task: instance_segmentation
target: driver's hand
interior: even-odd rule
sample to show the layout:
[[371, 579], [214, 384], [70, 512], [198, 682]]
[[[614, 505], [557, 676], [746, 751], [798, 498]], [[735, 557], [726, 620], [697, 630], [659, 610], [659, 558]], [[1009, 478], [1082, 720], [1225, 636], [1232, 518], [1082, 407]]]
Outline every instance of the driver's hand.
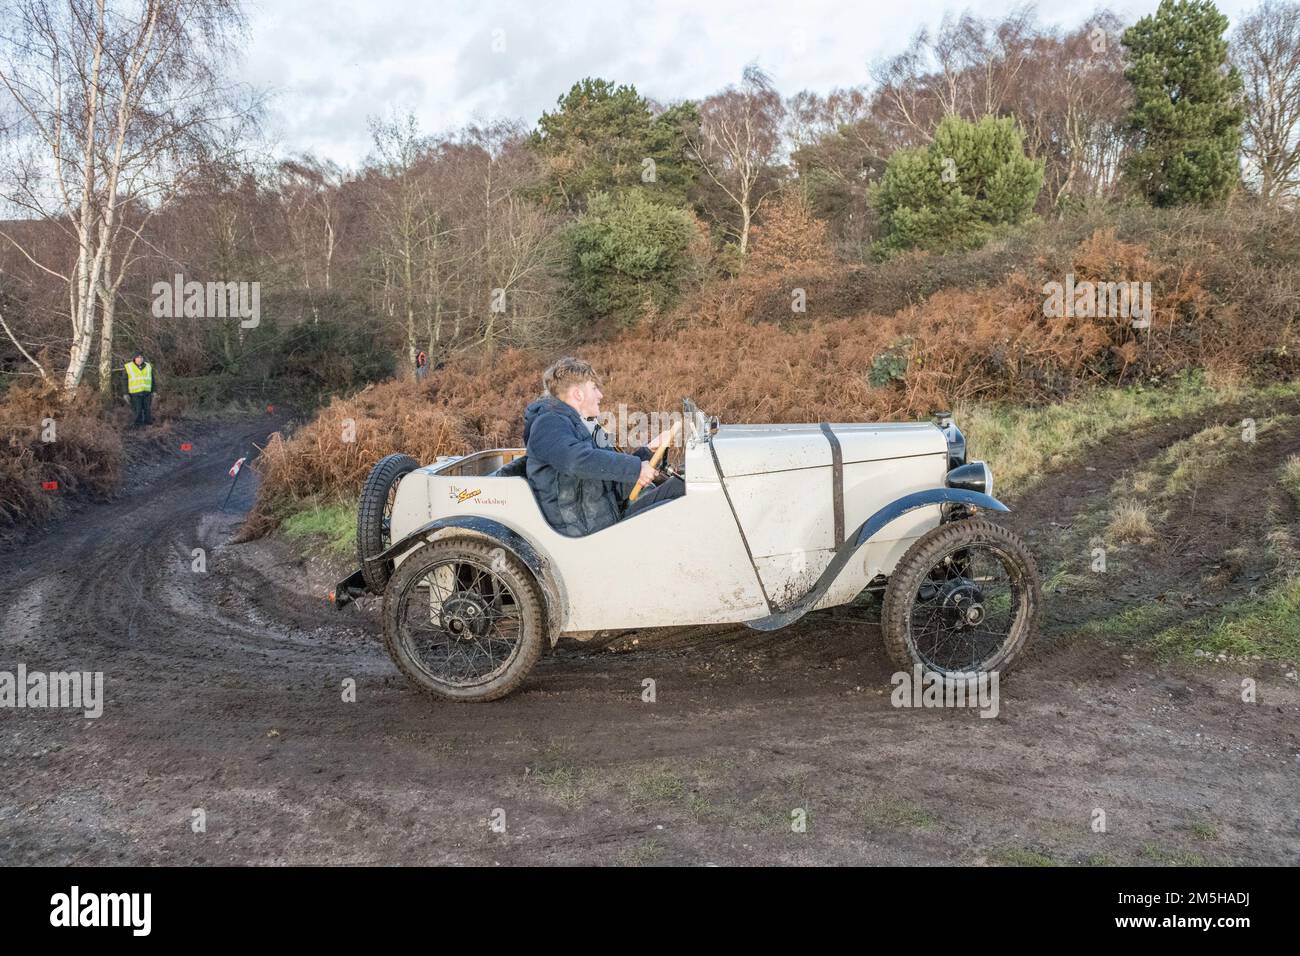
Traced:
[[662, 432], [650, 442], [647, 446], [653, 452], [671, 441], [674, 429], [670, 427]]
[[640, 476], [636, 483], [638, 487], [644, 488], [650, 486], [658, 474], [657, 470], [648, 462], [642, 462]]

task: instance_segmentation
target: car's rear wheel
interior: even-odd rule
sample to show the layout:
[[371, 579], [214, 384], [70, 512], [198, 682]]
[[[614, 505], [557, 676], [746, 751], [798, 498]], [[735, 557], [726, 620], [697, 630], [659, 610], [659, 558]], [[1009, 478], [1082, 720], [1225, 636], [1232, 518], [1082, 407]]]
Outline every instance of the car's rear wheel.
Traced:
[[412, 682], [431, 695], [453, 701], [486, 701], [500, 698], [520, 686], [548, 643], [544, 602], [532, 573], [507, 550], [486, 542], [464, 538], [442, 538], [424, 546], [406, 558], [391, 577], [383, 601], [384, 642], [395, 663]]
[[403, 477], [420, 466], [416, 460], [404, 454], [390, 454], [376, 463], [364, 483], [358, 504], [357, 531], [357, 547], [358, 559], [367, 588], [374, 594], [382, 594], [392, 570], [392, 563], [376, 559], [391, 543], [391, 517], [398, 484]]
[[1040, 585], [1033, 558], [1018, 537], [1004, 527], [980, 517], [941, 525], [915, 541], [889, 577], [882, 609], [882, 629], [887, 650], [896, 665], [910, 670], [915, 664], [953, 680], [969, 680], [979, 673], [1006, 672], [1029, 643], [1036, 628], [1040, 602]]

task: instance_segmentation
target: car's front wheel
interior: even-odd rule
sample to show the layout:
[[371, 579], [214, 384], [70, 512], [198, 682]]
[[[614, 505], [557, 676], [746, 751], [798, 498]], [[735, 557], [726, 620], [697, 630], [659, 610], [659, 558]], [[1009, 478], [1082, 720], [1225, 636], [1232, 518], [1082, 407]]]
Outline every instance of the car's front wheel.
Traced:
[[467, 538], [442, 538], [425, 545], [402, 561], [388, 583], [384, 598], [383, 617], [385, 644], [396, 665], [413, 683], [431, 695], [453, 701], [488, 701], [507, 695], [521, 684], [547, 645], [547, 624], [543, 599], [531, 572], [508, 551], [491, 543]]
[[1029, 643], [1036, 627], [1040, 601], [1039, 579], [1033, 559], [1017, 535], [987, 519], [973, 518], [943, 524], [922, 536], [909, 548], [889, 578], [882, 609], [882, 628], [887, 652], [897, 665], [909, 670], [917, 664], [946, 678], [964, 680], [978, 673], [1005, 672]]

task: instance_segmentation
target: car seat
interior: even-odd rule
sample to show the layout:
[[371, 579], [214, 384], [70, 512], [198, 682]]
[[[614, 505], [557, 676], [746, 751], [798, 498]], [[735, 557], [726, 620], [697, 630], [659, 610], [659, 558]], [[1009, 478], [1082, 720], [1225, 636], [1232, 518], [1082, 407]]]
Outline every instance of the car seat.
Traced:
[[489, 474], [487, 477], [526, 477], [526, 455], [520, 455]]

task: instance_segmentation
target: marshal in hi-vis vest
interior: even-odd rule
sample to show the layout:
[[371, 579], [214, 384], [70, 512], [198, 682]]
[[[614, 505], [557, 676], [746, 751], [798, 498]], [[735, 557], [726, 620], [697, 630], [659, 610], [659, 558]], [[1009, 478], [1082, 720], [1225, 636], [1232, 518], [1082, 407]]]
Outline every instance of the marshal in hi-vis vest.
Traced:
[[130, 394], [146, 393], [152, 391], [152, 363], [146, 362], [141, 366], [137, 366], [134, 361], [128, 361], [125, 366], [128, 379], [128, 390]]

